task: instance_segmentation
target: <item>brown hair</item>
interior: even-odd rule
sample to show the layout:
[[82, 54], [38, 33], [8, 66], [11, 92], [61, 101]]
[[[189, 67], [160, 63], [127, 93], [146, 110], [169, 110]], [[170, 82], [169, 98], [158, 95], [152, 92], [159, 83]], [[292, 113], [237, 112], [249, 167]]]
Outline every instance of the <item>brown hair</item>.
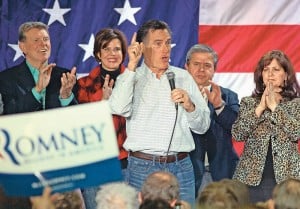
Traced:
[[268, 52], [263, 56], [262, 56], [257, 65], [254, 74], [255, 89], [252, 94], [253, 97], [261, 97], [264, 91], [265, 87], [263, 82], [262, 73], [263, 69], [271, 63], [273, 59], [277, 60], [278, 64], [282, 67], [287, 74], [287, 79], [281, 93], [282, 96], [291, 99], [298, 97], [299, 97], [300, 93], [300, 88], [296, 78], [294, 68], [290, 60], [287, 55], [283, 52], [279, 50], [273, 50]]
[[121, 44], [121, 49], [123, 57], [122, 62], [124, 61], [126, 55], [127, 45], [127, 40], [125, 35], [124, 34], [124, 33], [117, 29], [108, 28], [104, 28], [97, 33], [95, 39], [93, 52], [94, 56], [99, 63], [100, 61], [97, 55], [97, 54], [101, 49], [106, 47], [111, 40], [116, 39], [120, 40]]

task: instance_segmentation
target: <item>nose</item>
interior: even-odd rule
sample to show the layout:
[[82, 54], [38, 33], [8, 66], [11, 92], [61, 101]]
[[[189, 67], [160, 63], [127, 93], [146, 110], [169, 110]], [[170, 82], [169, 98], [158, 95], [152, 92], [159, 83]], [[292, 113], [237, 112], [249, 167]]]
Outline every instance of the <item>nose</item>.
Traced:
[[204, 66], [205, 65], [200, 64], [199, 67], [199, 71], [205, 71]]
[[273, 74], [273, 70], [271, 68], [268, 72], [268, 76], [272, 76]]

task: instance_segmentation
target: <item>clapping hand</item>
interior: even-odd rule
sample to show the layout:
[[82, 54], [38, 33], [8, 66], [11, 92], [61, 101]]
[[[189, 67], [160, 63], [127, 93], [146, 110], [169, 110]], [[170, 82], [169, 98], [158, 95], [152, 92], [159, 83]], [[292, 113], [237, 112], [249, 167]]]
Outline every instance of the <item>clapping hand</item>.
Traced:
[[268, 108], [269, 109], [273, 112], [282, 99], [282, 97], [280, 93], [282, 92], [282, 88], [280, 87], [273, 86], [273, 85], [270, 81], [267, 85], [261, 98], [261, 100], [257, 108], [256, 107], [256, 112], [257, 116], [260, 116], [264, 110]]
[[219, 86], [215, 83], [211, 81], [209, 81], [211, 85], [211, 92], [209, 89], [205, 88], [201, 89], [201, 94], [204, 91], [207, 97], [208, 101], [212, 104], [214, 108], [220, 107], [221, 106], [223, 101], [222, 98], [221, 90]]
[[50, 81], [52, 69], [57, 65], [54, 63], [52, 63], [48, 65], [44, 65], [39, 68], [39, 74], [37, 82], [35, 87], [36, 91], [40, 93], [41, 91], [47, 87]]
[[114, 80], [112, 78], [110, 81], [110, 76], [107, 74], [105, 77], [104, 83], [102, 88], [103, 92], [103, 94], [102, 99], [106, 100], [109, 99], [109, 98], [112, 93], [112, 89], [114, 84]]
[[71, 96], [72, 92], [72, 90], [76, 82], [76, 67], [73, 67], [71, 71], [72, 72], [63, 73], [62, 77], [61, 78], [60, 98], [65, 99]]

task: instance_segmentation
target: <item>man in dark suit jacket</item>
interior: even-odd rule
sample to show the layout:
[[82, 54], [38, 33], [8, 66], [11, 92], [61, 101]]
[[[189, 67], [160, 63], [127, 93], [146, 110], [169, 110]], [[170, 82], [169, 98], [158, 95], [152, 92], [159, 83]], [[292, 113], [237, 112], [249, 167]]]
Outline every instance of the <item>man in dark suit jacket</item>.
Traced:
[[194, 169], [196, 188], [196, 193], [199, 191], [201, 184], [208, 184], [204, 176], [208, 175], [214, 182], [226, 178], [232, 178], [236, 166], [239, 159], [238, 156], [233, 147], [232, 142], [231, 128], [237, 117], [239, 109], [239, 104], [238, 95], [234, 92], [228, 89], [219, 86], [215, 83], [211, 81], [215, 72], [218, 60], [217, 53], [209, 46], [202, 44], [196, 44], [188, 50], [185, 67], [195, 80], [202, 94], [207, 101], [210, 111], [211, 123], [208, 131], [204, 134], [197, 134], [192, 132], [195, 143], [195, 149], [190, 154]]
[[74, 66], [71, 71], [58, 67], [54, 63], [48, 64], [48, 60], [51, 52], [51, 46], [48, 28], [48, 26], [40, 22], [26, 22], [19, 27], [19, 46], [24, 54], [26, 59], [20, 64], [4, 71], [0, 73], [0, 93], [1, 93], [4, 106], [3, 114], [11, 114], [16, 113], [31, 112], [40, 110], [60, 107], [77, 104], [76, 96], [76, 69]]

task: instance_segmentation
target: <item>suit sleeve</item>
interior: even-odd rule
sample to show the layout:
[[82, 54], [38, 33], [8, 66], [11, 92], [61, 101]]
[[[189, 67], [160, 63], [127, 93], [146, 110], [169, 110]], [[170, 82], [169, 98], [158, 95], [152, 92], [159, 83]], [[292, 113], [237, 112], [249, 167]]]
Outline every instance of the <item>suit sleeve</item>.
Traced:
[[219, 115], [215, 114], [212, 116], [214, 117], [216, 122], [225, 130], [230, 133], [231, 133], [232, 126], [233, 124], [237, 118], [239, 110], [240, 104], [239, 106], [239, 101], [238, 96], [235, 92], [229, 91], [227, 93], [226, 91], [226, 96], [225, 98], [225, 94], [222, 99], [225, 101], [225, 105], [223, 110], [222, 111]]
[[36, 100], [33, 94], [32, 93], [31, 88], [29, 89], [25, 88], [22, 86], [12, 82], [5, 76], [0, 76], [0, 93], [2, 94], [3, 106], [3, 114], [10, 114], [26, 112], [30, 112], [37, 111], [42, 109], [42, 104]]

